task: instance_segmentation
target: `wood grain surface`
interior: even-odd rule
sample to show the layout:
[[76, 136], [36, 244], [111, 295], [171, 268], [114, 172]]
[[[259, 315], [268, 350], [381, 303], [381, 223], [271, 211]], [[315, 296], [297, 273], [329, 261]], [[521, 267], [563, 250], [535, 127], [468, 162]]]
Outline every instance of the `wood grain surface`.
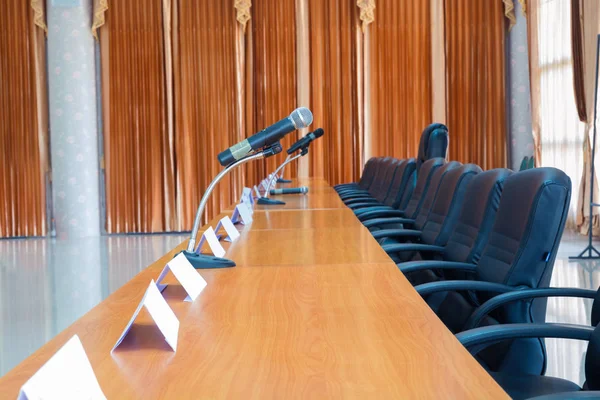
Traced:
[[20, 386], [74, 334], [79, 335], [103, 390], [109, 399], [204, 399], [227, 398], [259, 399], [316, 398], [447, 398], [458, 399], [509, 398], [506, 394], [454, 337], [420, 297], [363, 226], [357, 225], [353, 214], [340, 212], [333, 219], [347, 220], [347, 227], [318, 225], [331, 217], [312, 211], [270, 211], [261, 214], [269, 218], [243, 228], [240, 240], [227, 245], [227, 257], [237, 261], [237, 268], [198, 271], [209, 284], [192, 304], [184, 302], [185, 293], [169, 274], [166, 282], [174, 282], [163, 293], [180, 321], [178, 350], [173, 354], [145, 311], [141, 313], [121, 347], [111, 355], [110, 351], [137, 305], [151, 279], [156, 279], [163, 267], [184, 244], [169, 252], [0, 379], [0, 398], [16, 398]]

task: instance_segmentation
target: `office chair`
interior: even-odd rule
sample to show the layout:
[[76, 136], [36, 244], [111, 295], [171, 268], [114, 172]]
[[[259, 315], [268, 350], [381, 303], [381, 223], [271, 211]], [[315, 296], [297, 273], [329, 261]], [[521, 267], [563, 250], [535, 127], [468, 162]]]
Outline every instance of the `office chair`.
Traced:
[[387, 194], [382, 201], [372, 197], [368, 198], [356, 199], [348, 200], [345, 204], [355, 212], [366, 207], [383, 206], [394, 208], [404, 208], [408, 202], [416, 184], [416, 160], [412, 159], [400, 160], [395, 172]]
[[[395, 209], [386, 205], [373, 206], [354, 211], [361, 222], [369, 219], [381, 217], [402, 217], [413, 218], [417, 215], [421, 208], [426, 195], [429, 189], [433, 176], [438, 169], [446, 164], [445, 160], [441, 158], [435, 158], [424, 162], [417, 176], [417, 183], [404, 209]], [[455, 163], [450, 166], [455, 166]]]
[[335, 185], [334, 188], [338, 192], [343, 189], [368, 189], [374, 178], [376, 168], [378, 163], [380, 159], [379, 157], [373, 157], [368, 160], [365, 165], [359, 182], [348, 183]]
[[374, 199], [380, 203], [384, 201], [390, 190], [397, 170], [401, 165], [403, 161], [389, 157], [384, 161], [382, 166], [375, 181], [367, 191], [363, 192], [344, 192], [340, 194], [340, 197], [345, 204], [349, 206], [352, 204]]
[[539, 400], [593, 398], [600, 398], [600, 329], [598, 325], [600, 321], [600, 288], [596, 291], [583, 289], [569, 288], [547, 288], [541, 289], [520, 290], [496, 296], [479, 307], [471, 316], [466, 328], [477, 326], [491, 312], [507, 304], [517, 302], [530, 305], [533, 299], [552, 297], [573, 297], [594, 299], [592, 308], [591, 327], [556, 323], [512, 324], [488, 326], [467, 330], [456, 335], [460, 342], [475, 355], [490, 345], [506, 340], [525, 339], [538, 340], [543, 343], [543, 338], [559, 338], [584, 340], [589, 341], [585, 362], [586, 383], [581, 387], [574, 383], [563, 379], [535, 374], [519, 374], [511, 371], [490, 373], [501, 387], [514, 399], [526, 399], [534, 397]]
[[[437, 314], [452, 332], [457, 333], [463, 331], [469, 317], [478, 306], [496, 295], [526, 288], [542, 288], [548, 286], [558, 247], [566, 219], [571, 192], [571, 181], [564, 172], [553, 168], [538, 168], [513, 174], [506, 178], [493, 227], [478, 263], [430, 262], [425, 265], [401, 265], [401, 272], [412, 272], [436, 269], [443, 271], [445, 279], [449, 272], [465, 271], [473, 274], [473, 280], [445, 280], [418, 285], [414, 288], [426, 299], [435, 294]], [[525, 339], [493, 346], [480, 353], [479, 358], [482, 364], [492, 371], [511, 371], [535, 374], [543, 373], [545, 366], [544, 348], [539, 341]], [[483, 323], [487, 325], [501, 323], [541, 322], [545, 321], [546, 302], [538, 301], [531, 307], [509, 304], [487, 316]], [[444, 299], [440, 299], [438, 293], [442, 293]]]
[[[396, 228], [405, 225], [410, 225], [417, 228], [415, 229], [421, 230], [433, 205], [437, 193], [445, 175], [450, 171], [463, 165], [459, 162], [455, 161], [451, 161], [438, 168], [432, 175], [428, 190], [425, 194], [419, 210], [413, 218], [407, 217], [399, 217], [395, 216], [372, 218], [366, 218], [367, 213], [357, 215], [364, 226], [372, 230], [379, 230], [386, 226]], [[393, 214], [394, 210], [390, 210], [387, 215]]]

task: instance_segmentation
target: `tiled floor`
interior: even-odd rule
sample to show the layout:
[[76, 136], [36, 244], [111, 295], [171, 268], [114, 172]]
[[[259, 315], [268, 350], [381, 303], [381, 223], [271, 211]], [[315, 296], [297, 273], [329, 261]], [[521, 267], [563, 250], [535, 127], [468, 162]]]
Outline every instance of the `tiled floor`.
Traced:
[[[65, 328], [155, 260], [186, 239], [186, 235], [152, 235], [148, 236], [114, 236], [71, 241], [44, 239], [14, 240], [0, 240], [0, 377], [59, 332]], [[585, 238], [572, 234], [565, 234], [554, 269], [551, 286], [576, 287], [597, 289], [600, 283], [600, 261], [585, 261], [569, 262], [568, 256], [578, 254], [586, 245]], [[569, 379], [581, 384], [584, 380], [582, 367], [587, 343], [561, 340], [547, 340], [549, 359], [548, 374]], [[553, 298], [548, 302], [548, 321], [581, 324], [590, 324], [591, 300]]]

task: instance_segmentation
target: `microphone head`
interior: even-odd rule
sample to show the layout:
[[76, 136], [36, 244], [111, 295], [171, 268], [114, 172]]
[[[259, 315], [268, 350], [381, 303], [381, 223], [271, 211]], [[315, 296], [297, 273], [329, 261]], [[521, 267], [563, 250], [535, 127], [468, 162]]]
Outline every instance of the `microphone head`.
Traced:
[[296, 129], [300, 129], [305, 128], [310, 125], [313, 121], [313, 114], [308, 108], [304, 107], [299, 107], [291, 113], [289, 117], [293, 124]]
[[314, 131], [313, 132], [314, 138], [316, 139], [324, 135], [324, 131], [322, 128], [318, 128]]

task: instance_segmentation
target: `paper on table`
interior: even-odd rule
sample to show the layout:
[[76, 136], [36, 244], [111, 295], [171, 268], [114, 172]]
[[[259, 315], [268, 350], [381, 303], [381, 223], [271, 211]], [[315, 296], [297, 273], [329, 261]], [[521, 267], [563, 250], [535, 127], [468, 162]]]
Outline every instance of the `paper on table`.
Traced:
[[207, 286], [207, 282], [203, 278], [193, 267], [184, 255], [181, 253], [167, 263], [157, 280], [157, 287], [162, 292], [167, 286], [167, 284], [160, 284], [170, 270], [182, 286], [188, 295], [184, 301], [190, 302], [195, 300], [203, 289]]
[[22, 387], [17, 400], [47, 399], [52, 400], [106, 399], [101, 389], [79, 337], [75, 335], [54, 354]]
[[239, 238], [240, 234], [235, 227], [231, 220], [229, 216], [224, 216], [219, 222], [214, 230], [217, 232], [217, 237], [219, 240], [222, 236], [218, 233], [222, 226], [225, 230], [227, 234], [225, 238], [226, 241], [233, 242]]
[[205, 231], [202, 236], [200, 240], [196, 249], [196, 253], [201, 254], [201, 248], [205, 241], [207, 242], [214, 256], [222, 258], [225, 254], [225, 250], [220, 243], [213, 228], [210, 225]]
[[246, 225], [252, 222], [252, 217], [246, 205], [242, 204], [238, 204], [235, 209], [232, 215], [231, 219], [234, 224], [239, 223]]
[[160, 292], [154, 280], [152, 280], [135, 312], [111, 351], [111, 353], [120, 345], [130, 330], [142, 307], [144, 306], [163, 335], [166, 341], [173, 350], [176, 351], [177, 345], [179, 322], [177, 318]]

